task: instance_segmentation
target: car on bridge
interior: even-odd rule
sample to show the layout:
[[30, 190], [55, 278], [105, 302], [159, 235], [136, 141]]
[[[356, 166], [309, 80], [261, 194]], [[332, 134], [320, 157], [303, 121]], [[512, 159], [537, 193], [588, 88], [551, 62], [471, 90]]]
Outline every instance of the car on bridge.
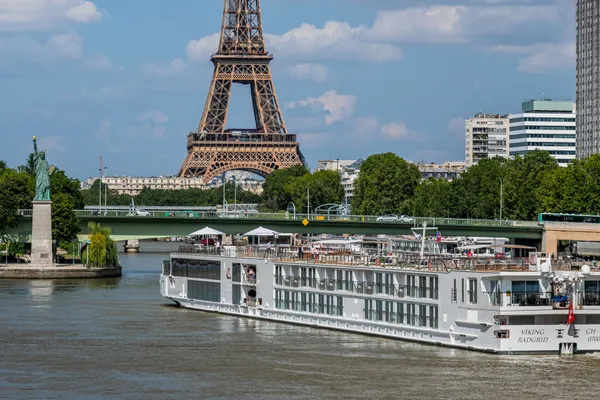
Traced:
[[145, 217], [150, 216], [150, 213], [147, 211], [139, 209], [136, 209], [135, 214], [137, 216], [143, 216]]
[[399, 216], [391, 214], [387, 215], [385, 215], [378, 217], [377, 217], [376, 221], [379, 222], [399, 222], [410, 223], [414, 222], [414, 218], [404, 215]]

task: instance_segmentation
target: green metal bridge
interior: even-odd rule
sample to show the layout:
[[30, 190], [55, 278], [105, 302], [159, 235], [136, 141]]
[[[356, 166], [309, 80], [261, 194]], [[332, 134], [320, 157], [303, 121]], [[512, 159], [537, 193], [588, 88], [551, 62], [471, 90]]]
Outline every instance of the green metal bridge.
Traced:
[[[206, 226], [231, 234], [241, 234], [260, 226], [286, 233], [345, 234], [376, 235], [380, 234], [397, 235], [413, 235], [413, 229], [421, 229], [425, 222], [429, 228], [436, 228], [445, 236], [480, 237], [501, 237], [513, 239], [517, 241], [542, 241], [543, 226], [533, 221], [510, 221], [440, 218], [413, 218], [413, 222], [387, 222], [377, 221], [377, 216], [347, 216], [343, 217], [323, 215], [289, 215], [278, 213], [230, 213], [218, 214], [214, 212], [155, 211], [146, 216], [133, 215], [128, 211], [107, 211], [77, 210], [81, 228], [80, 239], [87, 239], [87, 225], [91, 220], [111, 228], [115, 241], [183, 236]], [[7, 232], [13, 240], [30, 241], [32, 220], [32, 210], [19, 210], [19, 225]], [[427, 235], [435, 235], [435, 231], [429, 230]]]

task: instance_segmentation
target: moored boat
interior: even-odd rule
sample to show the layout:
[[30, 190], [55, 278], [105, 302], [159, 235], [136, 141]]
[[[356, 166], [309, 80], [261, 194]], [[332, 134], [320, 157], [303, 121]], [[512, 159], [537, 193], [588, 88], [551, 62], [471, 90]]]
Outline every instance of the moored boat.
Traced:
[[164, 264], [160, 280], [161, 294], [182, 307], [192, 309], [338, 330], [502, 354], [543, 353], [567, 354], [600, 351], [600, 271], [586, 266], [577, 268], [565, 261], [555, 260], [543, 253], [530, 252], [528, 257], [507, 259], [440, 255], [428, 255], [424, 258], [418, 254], [389, 252], [382, 256], [343, 251], [306, 254], [294, 248], [265, 249], [254, 246], [225, 247], [220, 249], [182, 246]]

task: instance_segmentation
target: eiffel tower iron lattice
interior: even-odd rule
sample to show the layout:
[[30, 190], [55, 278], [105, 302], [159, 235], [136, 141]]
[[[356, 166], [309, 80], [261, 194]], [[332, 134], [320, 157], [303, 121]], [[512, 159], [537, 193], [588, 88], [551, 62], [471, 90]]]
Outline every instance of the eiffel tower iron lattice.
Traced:
[[[269, 66], [273, 56], [266, 51], [261, 19], [260, 0], [225, 0], [222, 26], [218, 51], [210, 58], [214, 65], [214, 74], [198, 130], [188, 135], [187, 144], [188, 154], [179, 171], [179, 177], [202, 177], [204, 183], [230, 170], [245, 170], [265, 177], [275, 170], [305, 164], [296, 135], [288, 133], [277, 98]], [[250, 85], [256, 127], [252, 129], [226, 129], [229, 102], [233, 83]]]

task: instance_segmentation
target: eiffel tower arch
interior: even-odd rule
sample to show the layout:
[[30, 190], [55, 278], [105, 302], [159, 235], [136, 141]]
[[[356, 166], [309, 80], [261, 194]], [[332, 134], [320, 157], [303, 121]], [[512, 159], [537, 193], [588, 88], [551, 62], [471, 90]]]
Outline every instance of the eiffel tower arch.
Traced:
[[[288, 133], [276, 94], [269, 65], [273, 56], [266, 51], [262, 26], [260, 0], [225, 0], [219, 47], [211, 59], [214, 65], [214, 72], [203, 113], [197, 131], [189, 134], [187, 140], [187, 156], [179, 171], [179, 177], [202, 177], [204, 183], [225, 172], [233, 170], [245, 170], [265, 177], [275, 170], [304, 164], [304, 160], [295, 134]], [[250, 85], [255, 124], [255, 128], [236, 130], [226, 129], [229, 102], [233, 84]]]

